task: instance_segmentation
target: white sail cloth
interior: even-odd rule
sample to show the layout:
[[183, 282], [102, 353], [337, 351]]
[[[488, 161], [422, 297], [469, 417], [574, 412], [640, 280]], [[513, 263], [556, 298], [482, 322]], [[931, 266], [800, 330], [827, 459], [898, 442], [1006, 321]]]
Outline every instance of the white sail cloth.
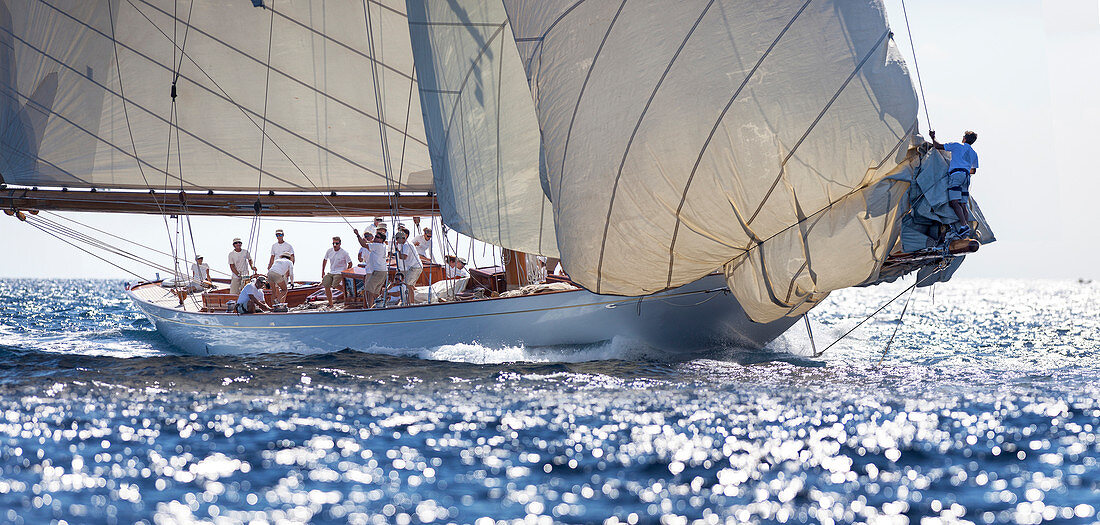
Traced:
[[[157, 187], [223, 190], [410, 190], [431, 188], [430, 168], [414, 75], [404, 2], [397, 0], [361, 2], [301, 2], [266, 0], [267, 8], [256, 8], [247, 0], [173, 2], [168, 0], [106, 1], [66, 0], [51, 1], [13, 0], [0, 4], [0, 174], [7, 183], [30, 185], [123, 188]], [[174, 119], [170, 94], [176, 68], [179, 72]], [[383, 142], [393, 167], [387, 183]], [[382, 97], [381, 112], [375, 98], [375, 77]], [[384, 121], [385, 142], [378, 121]]]
[[540, 136], [530, 91], [504, 9], [499, 0], [452, 2], [408, 0], [409, 23], [438, 201], [443, 219], [451, 228], [480, 240], [519, 251], [557, 257], [552, 211], [540, 180]]
[[531, 87], [542, 135], [561, 257], [570, 277], [598, 293], [641, 295], [690, 282], [724, 266], [731, 289], [754, 321], [766, 321], [803, 312], [831, 290], [861, 282], [873, 275], [896, 233], [896, 202], [905, 191], [875, 185], [903, 160], [916, 122], [916, 98], [906, 68], [893, 47], [880, 0], [660, 1], [578, 2], [571, 0], [504, 0]]

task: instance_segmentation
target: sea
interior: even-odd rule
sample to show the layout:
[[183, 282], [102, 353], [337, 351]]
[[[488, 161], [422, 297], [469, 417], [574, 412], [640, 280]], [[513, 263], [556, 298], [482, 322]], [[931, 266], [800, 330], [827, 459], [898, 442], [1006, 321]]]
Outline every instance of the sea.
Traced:
[[909, 281], [836, 292], [810, 314], [810, 330], [801, 323], [763, 350], [724, 348], [681, 362], [657, 361], [622, 340], [571, 351], [465, 345], [418, 349], [406, 355], [375, 355], [350, 350], [324, 355], [185, 356], [168, 345], [124, 296], [121, 281], [0, 279], [0, 522], [29, 524], [314, 523], [662, 523], [1086, 524], [1100, 521], [1100, 283], [1083, 281], [959, 280], [904, 294], [819, 357], [812, 357], [910, 285]]

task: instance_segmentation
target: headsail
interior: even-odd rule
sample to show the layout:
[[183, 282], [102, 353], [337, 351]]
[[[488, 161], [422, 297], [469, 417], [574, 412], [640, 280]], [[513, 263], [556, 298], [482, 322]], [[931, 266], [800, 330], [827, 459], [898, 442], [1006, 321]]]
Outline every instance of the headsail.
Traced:
[[558, 256], [551, 206], [540, 183], [540, 136], [529, 88], [504, 9], [499, 0], [448, 2], [408, 0], [409, 21], [438, 199], [443, 220], [451, 227], [475, 238], [518, 251]]
[[874, 273], [896, 235], [897, 202], [904, 190], [877, 184], [904, 160], [916, 122], [917, 101], [906, 68], [895, 50], [880, 1], [798, 0], [747, 1], [689, 0], [671, 3], [648, 0], [579, 3], [571, 0], [504, 0], [531, 86], [542, 134], [557, 228], [563, 263], [572, 278], [599, 293], [641, 295], [690, 282], [725, 266], [731, 288], [753, 320], [764, 321], [805, 311], [831, 290], [860, 283]]
[[[403, 1], [396, 0], [362, 2], [313, 2], [267, 1], [264, 9], [247, 0], [188, 2], [145, 0], [135, 2], [64, 0], [53, 2], [15, 0], [0, 4], [0, 175], [8, 184], [112, 188], [159, 188], [195, 190], [359, 191], [431, 189], [429, 163]], [[383, 120], [393, 171], [387, 183], [379, 121]], [[383, 112], [377, 111], [371, 61], [378, 65]], [[170, 94], [177, 69], [175, 116]], [[367, 34], [374, 34], [373, 52]]]

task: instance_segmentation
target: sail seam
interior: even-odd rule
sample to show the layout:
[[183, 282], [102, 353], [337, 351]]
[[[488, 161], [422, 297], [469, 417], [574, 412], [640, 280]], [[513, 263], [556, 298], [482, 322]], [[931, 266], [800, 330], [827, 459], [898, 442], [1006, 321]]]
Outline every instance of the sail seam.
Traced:
[[[744, 251], [725, 263], [727, 265], [732, 263], [778, 236], [808, 220], [818, 218], [818, 216], [846, 199], [867, 188], [870, 184], [864, 184], [850, 191], [839, 198], [795, 223], [788, 226], [762, 240], [758, 241], [747, 247]], [[907, 132], [895, 145], [878, 165], [879, 166], [883, 165], [891, 156], [893, 156], [900, 146], [910, 139], [919, 122], [914, 122]]]
[[[79, 25], [112, 41], [116, 45], [133, 53], [143, 58], [153, 65], [170, 72], [177, 74], [148, 55], [137, 50], [123, 42], [115, 40], [112, 36], [108, 35], [52, 5], [42, 0], [37, 0], [72, 20]], [[187, 76], [182, 75], [179, 77], [192, 83], [197, 87], [216, 97], [237, 107], [247, 114], [258, 116], [255, 112], [242, 107], [232, 99], [210, 75], [187, 53], [182, 53], [202, 74], [223, 92], [220, 93]], [[317, 89], [277, 69], [272, 69], [284, 77], [311, 91], [348, 109], [369, 119], [377, 121], [378, 117], [370, 114], [349, 103]], [[195, 28], [196, 31], [250, 59], [258, 64], [263, 63], [204, 32], [200, 28]], [[136, 6], [128, 0], [131, 6], [151, 25], [167, 39], [171, 39], [149, 17]], [[307, 140], [291, 130], [273, 122], [279, 129], [303, 140]], [[21, 42], [44, 55], [49, 55], [20, 39]], [[415, 141], [426, 146], [425, 142], [416, 137], [410, 137]], [[385, 124], [395, 131], [401, 131], [395, 126]], [[411, 79], [408, 75], [395, 70], [394, 72]], [[111, 92], [107, 87], [96, 83], [106, 91]], [[311, 145], [323, 147], [317, 144], [310, 142]], [[130, 101], [137, 107], [141, 106]], [[17, 38], [14, 34], [7, 32]]]
[[561, 21], [575, 10], [578, 6], [587, 0], [578, 0], [561, 13], [543, 32], [539, 37], [523, 37], [513, 38], [517, 42], [525, 42], [538, 41], [538, 43], [527, 58], [525, 66], [525, 71], [529, 68], [534, 56], [537, 52], [541, 52], [543, 41], [556, 26]]
[[624, 7], [627, 0], [622, 0], [618, 9], [609, 23], [604, 35], [588, 66], [584, 80], [577, 95], [576, 101], [565, 137], [559, 172], [558, 191], [554, 201], [560, 209], [561, 206], [561, 193], [569, 145], [572, 131], [579, 108], [579, 106], [583, 98], [586, 88], [599, 57], [606, 43], [608, 38]]
[[705, 16], [713, 5], [715, 0], [710, 0], [700, 13], [692, 26], [669, 61], [654, 87], [641, 112], [627, 142], [613, 183], [601, 241], [601, 245], [596, 274], [596, 293], [600, 292], [602, 281], [602, 268], [606, 251], [606, 242], [618, 189], [629, 152], [632, 145], [653, 101], [676, 61]]
[[851, 82], [874, 53], [890, 34], [890, 30], [887, 28], [876, 43], [867, 53], [826, 105], [791, 149], [781, 163], [781, 170], [754, 212], [747, 221], [751, 223], [760, 212], [773, 193], [784, 173], [786, 164], [793, 156], [801, 145]]
[[[501, 162], [502, 158], [500, 125], [501, 121], [501, 95], [503, 80], [503, 71], [505, 38], [500, 38], [500, 59], [498, 60], [497, 85], [497, 91], [495, 99], [496, 104], [495, 127], [496, 177], [495, 176], [496, 190], [496, 211], [497, 225], [496, 236], [499, 245], [503, 246], [502, 224], [501, 213], [502, 202], [501, 195], [501, 181], [502, 171]], [[505, 18], [504, 25], [507, 26], [507, 18]]]
[[[412, 75], [399, 70], [392, 66], [382, 63], [368, 54], [362, 52], [339, 40], [334, 39], [328, 35], [318, 31], [277, 10], [267, 7], [277, 16], [308, 31], [353, 53], [368, 61], [375, 62], [394, 73], [410, 79]], [[195, 31], [228, 48], [233, 50], [255, 62], [260, 63], [260, 61], [197, 27], [192, 27]], [[145, 0], [137, 0], [152, 9], [170, 17], [174, 16]], [[126, 1], [133, 6], [133, 0]], [[382, 5], [374, 1], [368, 3]], [[405, 15], [397, 11], [393, 11], [398, 14]], [[44, 2], [46, 0], [38, 0]]]
[[[473, 72], [479, 62], [495, 39], [501, 34], [507, 22], [507, 20], [498, 26], [496, 31], [492, 34], [479, 51], [478, 55], [473, 59], [463, 78], [458, 91], [459, 101], [466, 87]], [[457, 111], [452, 110], [444, 130], [443, 145], [448, 143], [452, 125]]]
[[[384, 175], [368, 167], [355, 162], [343, 155], [319, 144], [317, 144], [303, 136], [274, 122], [271, 122], [276, 128], [351, 164], [356, 167], [380, 176]], [[89, 79], [88, 81], [94, 83], [108, 93], [143, 111], [148, 116], [154, 118], [164, 123], [170, 123], [166, 119], [142, 105], [137, 103], [103, 84], [94, 80]], [[253, 164], [212, 143], [184, 128], [181, 128], [186, 135], [217, 151], [251, 169], [257, 167]], [[0, 30], [11, 36], [22, 44], [35, 51], [66, 69], [83, 77], [84, 74], [58, 60], [26, 41], [1, 27]], [[242, 106], [226, 94], [223, 99], [238, 108], [258, 129], [259, 125], [251, 118], [258, 115]], [[99, 136], [93, 132], [85, 129], [62, 117], [73, 126], [120, 151], [126, 152], [105, 138]], [[267, 175], [288, 185], [308, 192], [308, 188], [278, 176], [270, 172], [266, 172]], [[273, 144], [289, 159], [289, 157], [273, 138], [269, 137]], [[201, 70], [204, 69], [191, 59], [191, 63]], [[150, 165], [149, 168], [161, 173], [160, 169]], [[216, 95], [212, 90], [204, 87], [204, 89]], [[208, 74], [208, 79], [218, 85]], [[124, 49], [129, 49], [126, 45], [121, 45]], [[186, 80], [191, 80], [185, 76], [180, 76]], [[138, 156], [125, 153], [136, 158]], [[60, 114], [50, 111], [56, 115], [61, 116]], [[196, 87], [202, 84], [195, 83]]]
[[[789, 20], [769, 46], [763, 53], [730, 98], [726, 105], [720, 113], [702, 146], [686, 182], [681, 198], [676, 211], [676, 221], [669, 249], [669, 265], [666, 282], [666, 288], [670, 287], [672, 279], [675, 260], [675, 249], [682, 220], [681, 213], [685, 204], [688, 193], [703, 157], [720, 125], [736, 100], [740, 95], [766, 59], [813, 0], [807, 0]], [[747, 229], [750, 221], [744, 222], [743, 227]]]

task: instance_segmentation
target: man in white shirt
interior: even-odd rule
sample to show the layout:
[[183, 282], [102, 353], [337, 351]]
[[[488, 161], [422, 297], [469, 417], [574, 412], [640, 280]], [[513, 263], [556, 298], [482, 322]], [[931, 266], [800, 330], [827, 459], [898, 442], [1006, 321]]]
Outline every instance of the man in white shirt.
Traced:
[[197, 283], [201, 284], [204, 288], [213, 286], [212, 284], [209, 272], [209, 265], [205, 264], [201, 255], [197, 255], [195, 258], [195, 262], [192, 266], [192, 280]]
[[[269, 262], [267, 267], [270, 271], [271, 267], [282, 254], [289, 254], [291, 263], [296, 261], [293, 246], [284, 240], [284, 233], [282, 229], [277, 229], [275, 232], [277, 242], [272, 245]], [[289, 282], [293, 282], [293, 273], [287, 277]]]
[[464, 268], [466, 263], [465, 259], [452, 256], [447, 256], [445, 259], [447, 264], [446, 271], [446, 279], [455, 279], [469, 277], [469, 273]]
[[256, 268], [251, 258], [249, 251], [242, 248], [242, 240], [239, 238], [233, 238], [233, 250], [229, 254], [228, 259], [231, 271], [230, 294], [238, 294], [247, 282], [252, 274], [256, 272]]
[[405, 283], [404, 276], [400, 271], [395, 274], [393, 285], [386, 290], [385, 303], [387, 305], [397, 305], [402, 303], [405, 287]]
[[360, 239], [361, 248], [359, 256], [364, 265], [366, 274], [364, 288], [366, 307], [372, 308], [388, 278], [388, 266], [386, 262], [386, 236], [384, 231], [380, 231], [372, 238], [368, 239], [364, 237]]
[[965, 131], [962, 143], [956, 142], [941, 144], [935, 140], [935, 132], [930, 130], [929, 134], [936, 149], [948, 151], [952, 154], [948, 170], [948, 196], [949, 204], [959, 219], [959, 223], [954, 232], [959, 238], [966, 238], [972, 234], [969, 224], [969, 215], [967, 207], [969, 203], [969, 188], [971, 175], [975, 174], [978, 167], [978, 155], [971, 145], [976, 142], [977, 134], [972, 131]]
[[288, 292], [288, 283], [293, 270], [293, 262], [290, 254], [282, 254], [269, 268], [267, 275], [268, 280], [271, 284], [276, 297], [276, 303], [285, 303]]
[[264, 311], [271, 311], [266, 303], [264, 295], [260, 288], [265, 284], [264, 277], [257, 275], [253, 280], [244, 286], [237, 298], [236, 311], [242, 314], [255, 313], [257, 309]]
[[[332, 291], [332, 287], [342, 282], [342, 272], [352, 267], [352, 260], [349, 254], [341, 247], [342, 243], [341, 238], [337, 236], [332, 238], [332, 243], [333, 247], [327, 250], [322, 265], [322, 286], [324, 286], [329, 306], [333, 306]], [[326, 274], [326, 265], [329, 271]]]
[[364, 233], [367, 238], [372, 239], [377, 232], [378, 227], [383, 225], [383, 219], [380, 217], [375, 217], [373, 223], [369, 225], [365, 228]]
[[415, 297], [415, 286], [423, 270], [423, 265], [413, 245], [406, 243], [407, 233], [403, 232], [398, 232], [395, 238], [395, 250], [397, 270], [403, 273], [405, 286], [407, 289], [407, 300], [404, 304], [416, 304]]
[[430, 228], [425, 227], [422, 234], [417, 236], [412, 239], [411, 243], [415, 248], [422, 262], [432, 262], [432, 232]]

